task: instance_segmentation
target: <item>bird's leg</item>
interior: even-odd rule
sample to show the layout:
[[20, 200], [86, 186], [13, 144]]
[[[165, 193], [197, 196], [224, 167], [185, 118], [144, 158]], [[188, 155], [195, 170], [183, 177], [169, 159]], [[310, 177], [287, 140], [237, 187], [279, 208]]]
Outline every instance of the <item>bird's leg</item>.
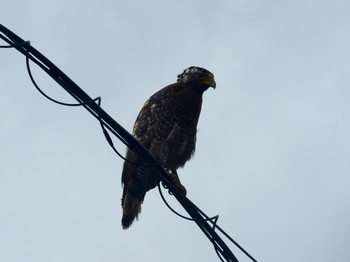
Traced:
[[[180, 191], [181, 195], [185, 197], [187, 193], [187, 191], [186, 189], [181, 183], [176, 170], [175, 171], [171, 170], [170, 169], [168, 173], [169, 175], [168, 177], [172, 183], [176, 186], [179, 191]], [[163, 186], [166, 188], [167, 188], [165, 184], [162, 181]]]

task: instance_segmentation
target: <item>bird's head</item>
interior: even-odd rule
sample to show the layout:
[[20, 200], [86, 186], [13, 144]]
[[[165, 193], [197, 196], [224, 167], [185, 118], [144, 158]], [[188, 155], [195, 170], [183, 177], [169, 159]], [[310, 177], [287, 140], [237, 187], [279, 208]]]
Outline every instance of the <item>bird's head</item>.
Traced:
[[213, 87], [215, 90], [216, 84], [214, 79], [214, 75], [209, 71], [203, 68], [194, 66], [191, 66], [183, 71], [183, 73], [179, 74], [178, 77], [177, 81], [178, 83], [187, 84], [193, 84], [193, 85], [202, 87], [204, 90], [202, 91], [204, 91], [210, 87]]

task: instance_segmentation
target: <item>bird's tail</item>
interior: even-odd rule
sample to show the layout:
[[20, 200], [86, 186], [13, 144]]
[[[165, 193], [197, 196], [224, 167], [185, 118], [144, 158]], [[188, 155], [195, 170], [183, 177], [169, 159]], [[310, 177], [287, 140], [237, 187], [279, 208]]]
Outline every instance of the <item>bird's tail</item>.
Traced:
[[129, 228], [135, 219], [135, 218], [138, 219], [138, 215], [140, 214], [141, 210], [141, 205], [143, 201], [139, 199], [139, 198], [132, 195], [128, 192], [127, 191], [123, 199], [123, 206], [122, 204], [123, 209], [122, 224], [123, 229], [125, 229]]
[[[136, 217], [137, 220], [141, 210], [141, 205], [145, 197], [147, 191], [155, 187], [158, 183], [158, 177], [149, 167], [143, 166], [136, 166], [127, 162], [125, 162], [122, 175], [123, 190], [122, 201], [122, 207], [123, 211], [122, 224], [123, 229], [130, 227]], [[128, 159], [136, 163], [141, 161], [137, 159], [137, 155], [129, 154]]]

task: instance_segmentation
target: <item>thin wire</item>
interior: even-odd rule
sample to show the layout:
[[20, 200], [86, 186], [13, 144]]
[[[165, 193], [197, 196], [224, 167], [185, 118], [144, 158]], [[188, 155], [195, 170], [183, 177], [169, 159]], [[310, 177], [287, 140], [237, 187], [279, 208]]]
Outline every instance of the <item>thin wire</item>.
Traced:
[[183, 215], [182, 215], [173, 209], [166, 200], [162, 192], [160, 185], [160, 183], [158, 183], [158, 189], [161, 197], [166, 206], [175, 214], [180, 217], [186, 220], [194, 221], [195, 220], [189, 217], [187, 217]]
[[[185, 216], [174, 210], [166, 200], [161, 189], [160, 184], [159, 182], [158, 184], [158, 190], [163, 201], [166, 205], [173, 213], [182, 218], [186, 220], [193, 221], [195, 220], [193, 219]], [[219, 216], [217, 215], [211, 218], [206, 218], [205, 221], [209, 221], [211, 222], [213, 223], [213, 228], [215, 231], [216, 223], [217, 221]], [[167, 189], [169, 188], [167, 188], [163, 185], [164, 188]], [[169, 194], [172, 195], [170, 191], [169, 190]], [[214, 219], [215, 222], [212, 222]]]
[[8, 46], [2, 45], [0, 45], [0, 48], [13, 48], [13, 46], [9, 45]]
[[24, 41], [23, 43], [17, 44], [14, 43], [7, 39], [7, 37], [5, 40], [5, 36], [4, 38], [0, 33], [0, 38], [1, 38], [6, 41], [9, 45], [0, 45], [0, 48], [12, 48], [28, 45], [30, 45], [30, 41]]
[[101, 101], [101, 99], [102, 98], [98, 97], [88, 102], [84, 103], [67, 103], [56, 100], [47, 95], [45, 92], [43, 92], [36, 82], [32, 74], [30, 66], [29, 57], [30, 56], [26, 56], [26, 65], [28, 73], [29, 76], [33, 84], [36, 88], [44, 97], [53, 102], [60, 105], [67, 106], [73, 106], [71, 107], [78, 106], [83, 106], [92, 103], [96, 101]]
[[[97, 102], [98, 105], [101, 106], [101, 97], [97, 97], [94, 99], [88, 102], [84, 103], [67, 103], [59, 101], [47, 95], [39, 86], [36, 82], [32, 73], [30, 65], [29, 56], [26, 56], [26, 65], [28, 73], [29, 76], [33, 84], [40, 93], [41, 94], [46, 98], [51, 101], [57, 104], [65, 106], [83, 106], [89, 104], [93, 102]], [[116, 154], [122, 159], [127, 162], [134, 165], [139, 166], [146, 166], [146, 167], [158, 165], [162, 164], [165, 161], [160, 161], [153, 163], [138, 163], [131, 161], [126, 158], [116, 149], [112, 140], [108, 132], [105, 127], [105, 125], [102, 121], [100, 117], [99, 118], [100, 124], [103, 131], [103, 133], [108, 143]], [[12, 46], [7, 46], [10, 47], [14, 47]]]
[[[165, 204], [173, 213], [182, 218], [186, 220], [192, 221], [196, 221], [195, 220], [189, 217], [187, 217], [174, 210], [166, 200], [162, 192], [161, 187], [159, 182], [158, 184], [158, 190], [161, 197], [161, 198]], [[222, 230], [220, 228], [220, 232], [222, 233], [234, 244], [244, 253], [255, 262], [258, 262], [248, 253], [230, 237]], [[219, 228], [217, 224], [217, 223], [219, 216], [220, 215], [217, 215], [211, 218], [206, 218], [205, 221], [209, 221], [212, 223], [213, 227], [212, 227], [214, 231], [217, 228]], [[217, 246], [214, 243], [214, 249], [221, 261], [224, 261], [219, 251]], [[197, 211], [201, 212], [199, 209], [199, 208], [196, 207]]]
[[[126, 162], [136, 166], [143, 167], [150, 167], [154, 166], [161, 165], [165, 162], [163, 161], [159, 161], [152, 163], [138, 163], [130, 160], [123, 156], [115, 147], [113, 141], [110, 136], [103, 123], [101, 122], [100, 122], [103, 132], [108, 143], [115, 153], [122, 159]], [[130, 148], [129, 146], [129, 150], [133, 150]]]
[[[231, 237], [222, 229], [217, 225], [217, 220], [218, 222], [219, 215], [212, 217], [211, 218], [206, 216], [198, 207], [193, 204], [195, 208], [199, 213], [205, 217], [204, 221], [209, 221], [212, 225], [213, 230], [217, 229], [219, 231], [231, 242], [238, 248], [254, 262], [258, 261], [252, 256], [241, 246]], [[192, 221], [196, 221], [193, 219], [185, 216], [174, 210], [166, 200], [163, 194], [159, 183], [158, 185], [158, 190], [162, 199], [165, 204], [173, 213], [182, 218], [186, 220]], [[217, 253], [219, 257], [219, 253], [216, 246], [214, 245], [216, 253]], [[223, 261], [221, 258], [220, 259]]]

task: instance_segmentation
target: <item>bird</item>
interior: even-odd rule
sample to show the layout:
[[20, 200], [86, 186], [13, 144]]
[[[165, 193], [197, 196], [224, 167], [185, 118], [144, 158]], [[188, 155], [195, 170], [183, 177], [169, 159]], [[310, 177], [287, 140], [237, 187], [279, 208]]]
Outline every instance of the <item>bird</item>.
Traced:
[[[202, 105], [202, 97], [204, 92], [212, 86], [214, 90], [216, 86], [213, 73], [203, 68], [196, 66], [191, 66], [178, 75], [176, 82], [163, 88], [151, 96], [144, 104], [135, 121], [132, 133], [133, 137], [147, 149], [159, 162], [169, 174], [170, 180], [179, 190], [182, 195], [186, 196], [187, 190], [181, 183], [177, 173], [177, 169], [184, 166], [187, 161], [192, 157], [195, 151], [197, 127]], [[141, 210], [141, 205], [145, 199], [146, 192], [156, 187], [160, 181], [156, 171], [151, 166], [146, 164], [141, 156], [129, 149], [127, 149], [121, 177], [123, 189], [122, 198], [121, 200], [123, 213], [122, 218], [122, 229], [128, 229], [136, 218], [137, 221]]]

